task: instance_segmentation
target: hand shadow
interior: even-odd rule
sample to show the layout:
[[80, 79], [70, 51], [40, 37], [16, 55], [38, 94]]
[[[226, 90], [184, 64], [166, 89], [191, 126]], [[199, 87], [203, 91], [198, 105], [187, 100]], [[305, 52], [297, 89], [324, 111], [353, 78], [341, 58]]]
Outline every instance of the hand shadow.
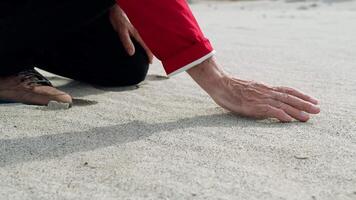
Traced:
[[121, 92], [130, 91], [138, 89], [143, 85], [148, 84], [152, 81], [163, 81], [169, 79], [168, 77], [154, 74], [149, 74], [148, 76], [147, 74], [145, 81], [137, 85], [118, 87], [105, 87], [94, 85], [89, 84], [73, 80], [57, 76], [53, 76], [47, 77], [51, 82], [54, 82], [54, 85], [59, 89], [69, 93], [76, 97], [76, 98], [80, 98], [91, 95], [95, 95], [107, 92]]
[[93, 85], [73, 80], [58, 76], [52, 76], [46, 77], [52, 82], [54, 82], [55, 87], [59, 89], [68, 93], [73, 96], [73, 106], [89, 106], [97, 104], [99, 102], [89, 100], [84, 98], [84, 97], [92, 95], [99, 95], [103, 93], [110, 92], [121, 92], [130, 91], [138, 89], [143, 85], [147, 84], [151, 81], [160, 81], [168, 79], [167, 77], [159, 75], [151, 74], [147, 76], [145, 81], [137, 85], [128, 86], [120, 87], [105, 87]]
[[[296, 123], [281, 124], [283, 123], [267, 123], [263, 122], [255, 123], [251, 123], [251, 119], [237, 117], [231, 114], [223, 113], [182, 119], [172, 122], [166, 122], [150, 124], [140, 121], [132, 121], [127, 123], [110, 126], [94, 128], [90, 130], [79, 132], [73, 132], [50, 134], [37, 137], [28, 137], [12, 139], [0, 139], [0, 167], [2, 167], [34, 161], [39, 161], [57, 158], [62, 158], [67, 155], [79, 152], [85, 152], [94, 150], [123, 144], [145, 139], [156, 133], [163, 132], [169, 132], [181, 129], [203, 127], [238, 127], [242, 128], [247, 126], [275, 128], [296, 126]], [[298, 122], [298, 126], [302, 125]], [[219, 138], [219, 134], [215, 137]]]

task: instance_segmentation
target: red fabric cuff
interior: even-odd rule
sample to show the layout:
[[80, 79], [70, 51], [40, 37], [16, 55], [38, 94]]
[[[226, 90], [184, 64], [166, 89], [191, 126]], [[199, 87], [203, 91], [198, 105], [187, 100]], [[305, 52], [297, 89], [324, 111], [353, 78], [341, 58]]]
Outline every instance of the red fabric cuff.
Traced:
[[181, 52], [171, 57], [167, 58], [164, 60], [162, 60], [163, 65], [167, 74], [169, 74], [193, 62], [199, 59], [212, 52], [213, 48], [211, 44], [208, 39], [206, 39], [201, 42], [195, 44]]
[[162, 61], [164, 67], [167, 74], [171, 74], [173, 72], [190, 64], [195, 64], [194, 61], [197, 61], [212, 52], [213, 49], [208, 39], [205, 38], [195, 18], [188, 5], [186, 0], [117, 0], [118, 3], [127, 15], [141, 36], [143, 40], [157, 58]]

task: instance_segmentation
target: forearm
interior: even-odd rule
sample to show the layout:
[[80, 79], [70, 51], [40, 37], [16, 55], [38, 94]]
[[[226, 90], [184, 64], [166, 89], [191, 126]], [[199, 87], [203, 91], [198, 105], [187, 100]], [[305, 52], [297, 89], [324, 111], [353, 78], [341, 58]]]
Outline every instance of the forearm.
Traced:
[[208, 93], [217, 92], [222, 88], [224, 77], [227, 77], [227, 75], [224, 71], [222, 67], [218, 64], [215, 58], [216, 57], [211, 57], [200, 64], [188, 70], [187, 72], [199, 86], [203, 89]]

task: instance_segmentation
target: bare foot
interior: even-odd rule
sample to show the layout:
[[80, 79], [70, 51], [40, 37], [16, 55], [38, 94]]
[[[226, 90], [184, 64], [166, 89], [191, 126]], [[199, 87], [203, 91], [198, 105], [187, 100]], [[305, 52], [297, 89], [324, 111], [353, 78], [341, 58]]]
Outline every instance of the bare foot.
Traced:
[[37, 71], [33, 69], [29, 70], [23, 71], [15, 75], [10, 76], [6, 77], [0, 77], [0, 100], [2, 100], [21, 103], [35, 105], [47, 105], [51, 101], [56, 101], [62, 103], [72, 103], [72, 97], [66, 93], [57, 89], [53, 87], [51, 83]]

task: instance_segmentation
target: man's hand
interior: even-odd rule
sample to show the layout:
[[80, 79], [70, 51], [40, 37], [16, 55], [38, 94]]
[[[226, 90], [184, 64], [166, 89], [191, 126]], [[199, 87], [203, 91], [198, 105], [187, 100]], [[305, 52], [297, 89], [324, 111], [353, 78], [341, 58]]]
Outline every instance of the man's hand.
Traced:
[[111, 8], [110, 15], [110, 20], [113, 27], [116, 32], [117, 32], [120, 39], [128, 54], [131, 56], [135, 54], [135, 47], [131, 39], [131, 37], [135, 38], [139, 43], [145, 50], [149, 59], [149, 63], [152, 63], [153, 57], [153, 55], [149, 48], [146, 45], [142, 39], [137, 31], [130, 22], [126, 15], [120, 7], [116, 4]]
[[212, 98], [217, 104], [224, 108], [237, 114], [258, 119], [271, 118], [276, 118], [282, 122], [291, 122], [293, 118], [303, 122], [308, 121], [310, 117], [309, 114], [317, 114], [321, 111], [317, 106], [318, 102], [317, 100], [292, 88], [284, 87], [271, 87], [261, 83], [250, 81], [241, 80], [228, 75], [218, 66], [213, 58], [212, 58], [187, 71], [191, 76]]

